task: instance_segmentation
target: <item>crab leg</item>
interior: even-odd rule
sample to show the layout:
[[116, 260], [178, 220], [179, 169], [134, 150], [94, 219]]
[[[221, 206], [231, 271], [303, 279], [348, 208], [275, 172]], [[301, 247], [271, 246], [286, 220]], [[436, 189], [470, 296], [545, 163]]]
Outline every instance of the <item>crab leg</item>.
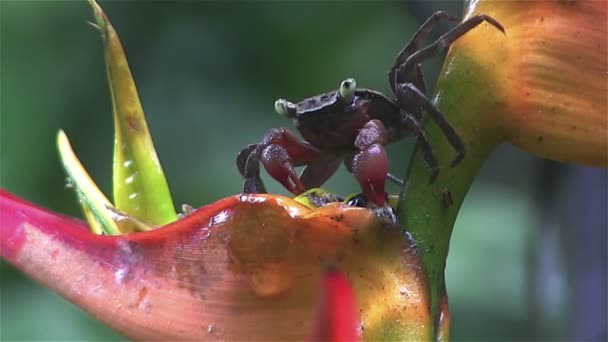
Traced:
[[320, 154], [316, 159], [309, 163], [300, 176], [300, 180], [306, 189], [315, 188], [320, 186], [327, 181], [340, 165], [342, 159], [330, 154]]
[[[243, 176], [244, 180], [243, 189], [243, 193], [266, 193], [266, 189], [261, 179], [260, 174], [259, 165], [260, 153], [259, 144], [251, 144], [244, 148], [237, 156], [237, 166], [241, 175]], [[251, 157], [251, 161], [249, 164], [248, 162]]]
[[387, 180], [390, 181], [399, 186], [403, 186], [404, 185], [404, 181], [396, 176], [390, 173], [387, 173]]
[[437, 159], [433, 151], [433, 149], [425, 132], [416, 118], [410, 115], [406, 115], [405, 120], [413, 129], [415, 134], [416, 134], [419, 145], [422, 150], [422, 154], [424, 159], [426, 163], [432, 171], [430, 181], [429, 179], [429, 184], [434, 182], [439, 172], [438, 164], [437, 163]]
[[[401, 102], [406, 97], [409, 101], [413, 101], [426, 111], [431, 118], [442, 131], [451, 145], [458, 153], [455, 159], [452, 161], [451, 166], [454, 166], [461, 161], [465, 154], [465, 145], [463, 141], [452, 126], [445, 117], [423, 93], [417, 89], [415, 85], [411, 83], [400, 84], [397, 95]], [[428, 140], [421, 128], [414, 125], [414, 126], [418, 131], [419, 140], [424, 144], [428, 144]], [[425, 159], [433, 169], [433, 164], [428, 162], [435, 157], [430, 158], [431, 153], [428, 158], [425, 155]], [[432, 151], [430, 145], [427, 147], [422, 146], [423, 151]]]
[[411, 54], [402, 65], [398, 68], [397, 73], [399, 73], [403, 70], [410, 70], [413, 66], [417, 65], [423, 61], [434, 56], [451, 45], [455, 41], [468, 32], [476, 27], [480, 24], [485, 21], [494, 26], [505, 34], [504, 27], [493, 18], [486, 15], [482, 14], [470, 18], [464, 21], [449, 31], [438, 38], [437, 40], [426, 47], [419, 50]]
[[437, 11], [430, 16], [419, 28], [409, 42], [399, 53], [396, 59], [395, 66], [398, 66], [402, 64], [406, 61], [408, 57], [419, 49], [419, 45], [422, 41], [426, 39], [432, 30], [439, 22], [440, 20], [459, 21], [456, 17], [452, 16], [445, 12], [441, 11]]
[[[389, 73], [389, 83], [394, 93], [396, 92], [395, 85], [404, 81], [404, 75], [400, 75], [395, 71], [407, 60], [409, 56], [416, 52], [419, 48], [420, 43], [427, 38], [430, 33], [440, 20], [458, 21], [458, 19], [442, 11], [439, 11], [432, 14], [419, 28], [409, 42], [399, 53], [394, 64]], [[421, 90], [426, 93], [426, 89], [420, 68], [417, 64], [414, 71], [409, 81], [414, 83]]]
[[245, 147], [245, 148], [241, 150], [237, 156], [236, 163], [237, 163], [237, 167], [241, 176], [245, 176], [245, 172], [246, 164], [247, 160], [251, 154], [257, 146], [257, 144], [250, 144]]

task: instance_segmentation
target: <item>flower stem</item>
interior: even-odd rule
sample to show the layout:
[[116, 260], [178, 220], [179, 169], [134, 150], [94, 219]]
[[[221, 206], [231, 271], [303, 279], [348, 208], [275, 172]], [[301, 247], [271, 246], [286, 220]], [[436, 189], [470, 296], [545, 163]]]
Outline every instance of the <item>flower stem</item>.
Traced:
[[492, 111], [501, 105], [492, 87], [488, 83], [489, 79], [485, 70], [473, 60], [458, 54], [452, 54], [447, 60], [437, 85], [437, 93], [434, 102], [438, 109], [446, 115], [466, 144], [466, 157], [455, 167], [448, 166], [456, 154], [440, 130], [429, 119], [424, 126], [442, 168], [436, 181], [429, 185], [431, 172], [424, 160], [420, 149], [416, 148], [412, 157], [404, 186], [399, 200], [398, 211], [402, 226], [409, 231], [415, 240], [422, 257], [430, 288], [431, 317], [435, 317], [435, 323], [432, 327], [431, 336], [449, 336], [440, 323], [441, 298], [444, 285], [444, 272], [453, 226], [462, 203], [478, 171], [491, 152], [502, 140], [501, 125], [491, 121]]

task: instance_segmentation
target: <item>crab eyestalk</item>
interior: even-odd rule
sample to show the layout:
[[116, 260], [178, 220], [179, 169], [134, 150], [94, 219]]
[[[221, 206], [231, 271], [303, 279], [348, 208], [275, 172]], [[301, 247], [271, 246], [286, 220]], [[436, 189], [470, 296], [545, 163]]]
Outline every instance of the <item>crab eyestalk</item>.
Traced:
[[353, 99], [357, 84], [354, 78], [348, 78], [341, 82], [339, 89], [339, 92], [340, 96], [344, 102], [345, 103], [350, 103]]
[[275, 101], [274, 106], [275, 111], [280, 115], [288, 118], [292, 118], [295, 117], [296, 109], [297, 111], [296, 105], [289, 101], [281, 98]]

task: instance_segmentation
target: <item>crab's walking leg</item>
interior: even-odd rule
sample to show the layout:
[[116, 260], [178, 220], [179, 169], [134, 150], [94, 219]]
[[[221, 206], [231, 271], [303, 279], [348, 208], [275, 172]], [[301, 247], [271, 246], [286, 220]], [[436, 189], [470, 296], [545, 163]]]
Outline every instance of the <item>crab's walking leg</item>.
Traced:
[[244, 180], [243, 189], [243, 193], [266, 193], [266, 189], [260, 177], [259, 162], [261, 152], [257, 144], [251, 144], [244, 148], [237, 156], [237, 166], [241, 175], [243, 176]]
[[424, 159], [426, 163], [432, 171], [429, 183], [433, 183], [438, 175], [439, 171], [437, 159], [434, 153], [431, 145], [427, 136], [425, 132], [416, 118], [410, 115], [406, 115], [405, 118], [406, 124], [413, 128], [415, 134], [417, 138], [419, 145], [422, 150], [422, 154]]
[[[414, 102], [426, 111], [431, 118], [443, 132], [448, 141], [457, 152], [456, 158], [452, 161], [451, 166], [454, 166], [461, 161], [465, 154], [465, 145], [463, 141], [452, 126], [445, 117], [424, 94], [411, 83], [406, 83], [404, 84], [400, 84], [397, 94], [398, 97], [402, 97]], [[419, 136], [420, 137], [424, 136], [424, 139], [420, 139], [418, 140], [427, 144], [429, 143], [419, 126], [416, 128], [420, 131]], [[430, 160], [425, 157], [429, 166], [434, 167], [429, 161]], [[427, 149], [422, 145], [423, 150], [433, 151], [429, 148]]]
[[309, 163], [300, 176], [300, 180], [306, 189], [315, 188], [320, 186], [328, 180], [335, 172], [340, 165], [342, 159], [330, 154], [319, 154], [314, 160]]
[[426, 39], [432, 30], [438, 23], [441, 20], [458, 21], [458, 18], [452, 16], [445, 12], [441, 11], [437, 11], [430, 16], [418, 29], [410, 40], [408, 44], [400, 51], [396, 59], [395, 66], [403, 64], [410, 55], [418, 50], [421, 42]]
[[378, 120], [371, 120], [365, 124], [359, 133], [355, 141], [355, 145], [360, 151], [355, 153], [351, 160], [346, 162], [347, 169], [351, 172], [359, 182], [365, 196], [377, 205], [385, 205], [387, 197], [385, 190], [385, 184], [388, 172], [388, 158], [385, 150], [383, 146], [387, 143], [389, 134], [382, 122]]
[[403, 64], [398, 69], [397, 73], [400, 73], [400, 70], [409, 70], [423, 61], [434, 56], [451, 45], [455, 41], [468, 32], [476, 27], [480, 24], [485, 21], [492, 25], [504, 33], [505, 33], [504, 27], [493, 18], [486, 15], [482, 14], [470, 18], [464, 21], [440, 37], [434, 42], [427, 46], [411, 54]]
[[257, 144], [250, 144], [241, 150], [237, 156], [236, 163], [237, 163], [237, 167], [241, 176], [245, 177], [245, 172], [246, 164], [247, 160], [251, 154], [257, 146]]
[[395, 84], [404, 82], [406, 78], [408, 79], [407, 81], [414, 83], [419, 89], [426, 93], [426, 89], [420, 68], [417, 64], [412, 74], [408, 77], [404, 77], [406, 75], [397, 75], [396, 72], [399, 67], [408, 60], [408, 57], [417, 51], [421, 42], [426, 39], [432, 30], [440, 20], [458, 21], [458, 19], [442, 11], [439, 11], [434, 13], [423, 23], [410, 40], [399, 53], [394, 64], [389, 73], [389, 82], [394, 94], [396, 91]]
[[396, 176], [390, 173], [387, 173], [387, 180], [390, 181], [399, 186], [403, 186], [404, 185], [404, 181]]

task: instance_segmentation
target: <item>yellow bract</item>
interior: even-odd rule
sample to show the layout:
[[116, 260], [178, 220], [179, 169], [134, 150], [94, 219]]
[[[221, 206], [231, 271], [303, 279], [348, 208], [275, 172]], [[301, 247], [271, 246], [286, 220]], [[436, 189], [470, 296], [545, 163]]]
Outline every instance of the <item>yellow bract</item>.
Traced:
[[448, 60], [465, 56], [479, 64], [479, 70], [489, 75], [488, 87], [492, 87], [495, 95], [493, 106], [487, 116], [494, 118], [505, 138], [516, 146], [549, 159], [585, 165], [608, 167], [607, 50], [607, 3], [603, 1], [472, 1], [468, 9], [467, 17], [481, 13], [487, 14], [498, 20], [506, 28], [506, 37], [486, 34], [490, 27], [480, 27], [458, 40], [453, 46]]

